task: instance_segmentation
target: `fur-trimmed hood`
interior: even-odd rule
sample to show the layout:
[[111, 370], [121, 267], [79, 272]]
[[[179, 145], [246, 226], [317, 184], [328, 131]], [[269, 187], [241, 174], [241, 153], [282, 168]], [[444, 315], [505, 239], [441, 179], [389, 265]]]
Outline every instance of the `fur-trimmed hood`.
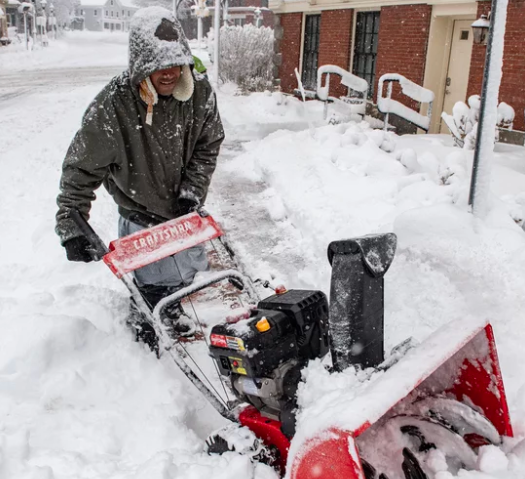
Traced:
[[[138, 87], [141, 82], [149, 77], [153, 72], [175, 66], [187, 65], [190, 71], [194, 63], [188, 41], [179, 22], [169, 10], [161, 7], [147, 7], [137, 11], [133, 17], [130, 30], [129, 49], [129, 68], [131, 84]], [[181, 85], [180, 89], [187, 90], [188, 86]], [[185, 77], [191, 79], [191, 74]]]

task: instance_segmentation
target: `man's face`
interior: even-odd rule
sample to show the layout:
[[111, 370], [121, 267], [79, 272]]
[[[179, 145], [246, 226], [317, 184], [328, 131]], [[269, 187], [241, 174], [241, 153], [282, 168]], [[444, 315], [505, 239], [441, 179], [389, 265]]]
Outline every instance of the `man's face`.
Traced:
[[151, 81], [156, 90], [159, 95], [164, 96], [168, 96], [172, 95], [175, 87], [178, 82], [181, 75], [182, 70], [182, 66], [176, 66], [171, 68], [160, 70], [155, 72], [150, 75]]

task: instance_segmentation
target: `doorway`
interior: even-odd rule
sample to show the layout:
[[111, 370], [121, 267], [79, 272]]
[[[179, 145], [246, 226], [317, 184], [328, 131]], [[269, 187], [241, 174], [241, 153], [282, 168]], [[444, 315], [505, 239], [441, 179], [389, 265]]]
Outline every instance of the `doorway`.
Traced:
[[[473, 34], [471, 26], [473, 20], [454, 20], [451, 43], [450, 53], [447, 72], [446, 76], [442, 111], [451, 114], [455, 103], [459, 101], [466, 101], [473, 41]], [[441, 122], [440, 133], [448, 133], [448, 129], [445, 124]]]

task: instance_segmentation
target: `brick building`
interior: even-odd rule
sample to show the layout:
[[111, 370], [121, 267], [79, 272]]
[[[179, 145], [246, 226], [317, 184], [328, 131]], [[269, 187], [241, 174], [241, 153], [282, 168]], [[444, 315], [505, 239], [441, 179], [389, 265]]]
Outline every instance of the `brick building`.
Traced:
[[[277, 36], [282, 57], [279, 74], [283, 91], [291, 93], [298, 86], [293, 69], [298, 68], [306, 88], [315, 89], [317, 67], [326, 64], [337, 65], [367, 80], [371, 86], [369, 95], [372, 100], [376, 100], [378, 79], [385, 73], [398, 73], [433, 91], [436, 95], [430, 131], [435, 133], [447, 129], [440, 121], [441, 111], [451, 113], [454, 102], [466, 100], [471, 94], [480, 94], [486, 46], [474, 44], [471, 23], [490, 10], [491, 1], [462, 0], [270, 0], [270, 7], [276, 15]], [[503, 79], [499, 99], [508, 103], [516, 110], [515, 129], [525, 130], [525, 51], [523, 40], [525, 33], [525, 0], [509, 0], [505, 47]], [[331, 93], [346, 93], [340, 87], [338, 92], [332, 87]]]

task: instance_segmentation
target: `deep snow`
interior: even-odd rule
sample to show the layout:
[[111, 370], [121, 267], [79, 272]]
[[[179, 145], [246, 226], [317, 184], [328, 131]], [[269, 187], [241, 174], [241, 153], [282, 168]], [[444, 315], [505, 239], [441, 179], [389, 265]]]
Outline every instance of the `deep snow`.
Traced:
[[[219, 105], [228, 134], [207, 206], [221, 220], [253, 276], [274, 277], [290, 287], [313, 287], [328, 292], [330, 272], [325, 250], [330, 241], [374, 232], [394, 231], [399, 237], [398, 254], [386, 278], [386, 320], [388, 349], [410, 335], [422, 340], [448, 321], [457, 321], [458, 329], [466, 318], [489, 318], [494, 325], [515, 432], [525, 436], [525, 387], [522, 345], [525, 338], [521, 316], [525, 308], [525, 234], [520, 227], [525, 217], [525, 154], [522, 148], [497, 144], [493, 172], [493, 208], [484, 222], [473, 218], [466, 209], [472, 153], [453, 148], [449, 136], [398, 136], [371, 129], [366, 123], [333, 125], [308, 129], [308, 119], [318, 126], [322, 119], [322, 105], [310, 101], [306, 114], [300, 101], [275, 94], [235, 95], [231, 85], [219, 91]], [[2, 240], [0, 244], [0, 326], [0, 478], [207, 478], [276, 477], [262, 465], [255, 473], [246, 459], [232, 454], [219, 458], [202, 454], [204, 436], [223, 422], [167, 360], [159, 362], [143, 347], [133, 342], [123, 323], [128, 308], [126, 291], [101, 264], [69, 264], [53, 232], [56, 194], [62, 158], [86, 106], [104, 84], [36, 89], [12, 103], [0, 103], [1, 193]], [[14, 72], [15, 55], [25, 69], [77, 67], [83, 56], [90, 67], [126, 64], [125, 41], [110, 42], [111, 62], [85, 32], [69, 41], [53, 42], [47, 51], [20, 54], [9, 48], [0, 50], [0, 72]], [[487, 475], [463, 471], [461, 477], [524, 477], [525, 467], [517, 455], [502, 458], [491, 449], [482, 456]], [[101, 190], [93, 210], [92, 224], [106, 241], [116, 237], [116, 210], [109, 196]], [[352, 381], [343, 378], [333, 383], [343, 393]], [[309, 373], [322, 386], [321, 371]]]

